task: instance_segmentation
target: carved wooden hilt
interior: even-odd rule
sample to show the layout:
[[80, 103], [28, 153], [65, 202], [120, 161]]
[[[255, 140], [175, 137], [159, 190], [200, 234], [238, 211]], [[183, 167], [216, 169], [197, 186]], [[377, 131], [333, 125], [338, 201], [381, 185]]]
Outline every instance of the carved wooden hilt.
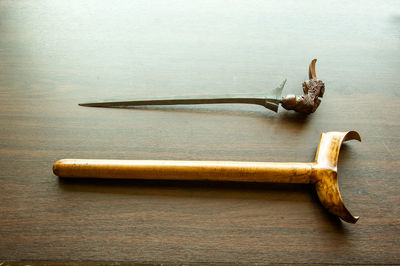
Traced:
[[322, 81], [317, 79], [315, 69], [315, 64], [318, 59], [313, 59], [309, 67], [309, 79], [311, 80], [306, 81], [302, 84], [304, 95], [288, 95], [282, 98], [282, 105], [285, 109], [289, 110], [293, 110], [302, 113], [309, 114], [315, 112], [321, 102], [322, 101], [318, 98], [323, 96], [325, 89], [325, 85]]

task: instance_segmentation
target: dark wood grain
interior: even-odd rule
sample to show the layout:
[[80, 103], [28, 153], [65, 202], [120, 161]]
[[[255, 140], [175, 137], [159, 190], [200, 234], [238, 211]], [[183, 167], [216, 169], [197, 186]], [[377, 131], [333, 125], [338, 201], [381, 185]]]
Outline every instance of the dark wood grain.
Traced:
[[[400, 30], [399, 1], [361, 1], [326, 3], [283, 1], [276, 2], [174, 1], [135, 2], [127, 1], [0, 1], [0, 261], [64, 261], [206, 263], [400, 263], [400, 178], [400, 119]], [[320, 132], [358, 130], [364, 142], [346, 144], [342, 149], [339, 162], [339, 179], [342, 195], [347, 206], [360, 219], [356, 225], [345, 224], [323, 210], [312, 187], [304, 185], [248, 184], [226, 183], [87, 180], [62, 181], [53, 175], [51, 167], [56, 160], [64, 158], [275, 161], [307, 162], [313, 160]], [[157, 95], [244, 92], [256, 92], [275, 87], [288, 77], [285, 93], [297, 93], [307, 78], [309, 60], [318, 57], [317, 76], [326, 83], [326, 91], [319, 109], [308, 117], [280, 110], [277, 114], [256, 106], [192, 106], [161, 109], [108, 109], [79, 107], [77, 103], [103, 99]]]

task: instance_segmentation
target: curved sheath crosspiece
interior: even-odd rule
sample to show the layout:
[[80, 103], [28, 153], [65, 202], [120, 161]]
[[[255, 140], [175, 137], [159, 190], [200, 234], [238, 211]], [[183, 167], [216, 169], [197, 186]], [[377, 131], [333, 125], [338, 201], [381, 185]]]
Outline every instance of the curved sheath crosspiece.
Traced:
[[337, 165], [340, 148], [343, 142], [349, 140], [353, 140], [353, 139], [361, 141], [361, 138], [358, 132], [354, 131], [347, 132], [331, 132], [323, 133], [321, 136], [312, 173], [312, 182], [315, 184], [318, 196], [323, 206], [330, 212], [338, 216], [345, 221], [351, 223], [356, 223], [360, 217], [357, 216], [353, 216], [345, 206], [339, 191], [337, 175]]

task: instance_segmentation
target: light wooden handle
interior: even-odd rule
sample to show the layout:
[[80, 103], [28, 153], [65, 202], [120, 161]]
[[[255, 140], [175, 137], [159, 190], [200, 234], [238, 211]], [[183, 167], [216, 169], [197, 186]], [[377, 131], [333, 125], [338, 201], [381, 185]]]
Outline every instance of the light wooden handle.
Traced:
[[149, 179], [172, 180], [195, 180], [228, 181], [261, 182], [290, 183], [310, 183], [313, 163], [275, 163], [253, 162], [213, 161], [177, 161], [155, 160], [104, 160], [82, 159], [62, 159], [53, 164], [53, 170], [56, 176], [67, 178], [104, 178], [127, 179]]

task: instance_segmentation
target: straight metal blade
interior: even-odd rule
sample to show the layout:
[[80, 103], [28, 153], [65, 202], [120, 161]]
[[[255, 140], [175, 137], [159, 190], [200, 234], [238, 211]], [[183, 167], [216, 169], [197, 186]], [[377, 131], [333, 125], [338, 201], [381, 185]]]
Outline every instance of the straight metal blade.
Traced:
[[163, 105], [182, 105], [205, 104], [227, 104], [231, 103], [250, 104], [254, 104], [263, 106], [273, 111], [277, 112], [279, 104], [281, 101], [281, 94], [286, 81], [285, 79], [278, 87], [265, 94], [235, 94], [213, 95], [176, 96], [172, 97], [156, 97], [128, 100], [108, 101], [85, 103], [80, 103], [79, 106], [93, 107], [97, 107], [118, 108], [140, 106]]

